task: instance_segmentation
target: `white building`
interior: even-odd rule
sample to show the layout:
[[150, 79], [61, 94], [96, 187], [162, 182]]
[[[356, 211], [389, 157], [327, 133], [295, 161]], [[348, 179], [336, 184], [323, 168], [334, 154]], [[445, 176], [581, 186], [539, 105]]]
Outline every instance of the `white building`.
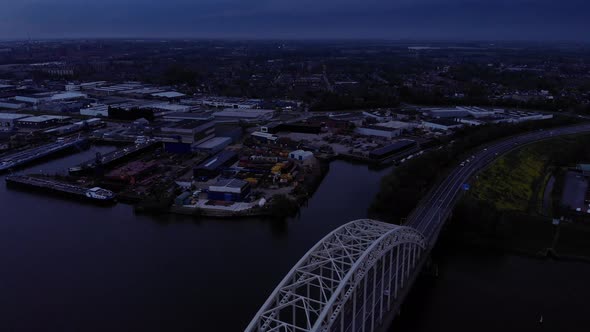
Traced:
[[289, 153], [289, 158], [294, 159], [300, 161], [305, 161], [310, 159], [314, 156], [312, 152], [310, 151], [298, 150], [296, 150]]

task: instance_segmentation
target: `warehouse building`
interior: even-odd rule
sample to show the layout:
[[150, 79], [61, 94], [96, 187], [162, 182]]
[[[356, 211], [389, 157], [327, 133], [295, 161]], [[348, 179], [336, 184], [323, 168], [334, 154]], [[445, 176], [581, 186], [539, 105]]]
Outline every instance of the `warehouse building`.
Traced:
[[231, 144], [235, 144], [235, 143], [239, 142], [243, 135], [243, 130], [241, 127], [237, 126], [236, 126], [219, 125], [215, 127], [215, 136], [218, 137], [228, 137], [232, 140]]
[[465, 117], [471, 115], [467, 109], [459, 108], [421, 108], [423, 115], [428, 116], [435, 118], [450, 118]]
[[415, 128], [418, 125], [410, 123], [397, 121], [389, 121], [391, 122], [380, 123], [363, 127], [356, 128], [355, 131], [358, 134], [366, 136], [374, 136], [388, 138], [392, 138], [397, 137], [401, 135], [408, 130]]
[[215, 133], [214, 123], [210, 121], [205, 121], [183, 120], [184, 121], [172, 122], [168, 122], [161, 127], [161, 135], [164, 139], [165, 142], [179, 142], [187, 144], [200, 144], [214, 137]]
[[220, 179], [215, 185], [209, 186], [208, 199], [210, 200], [225, 201], [238, 202], [242, 202], [246, 200], [250, 194], [251, 188], [249, 182], [238, 179]]
[[254, 109], [239, 109], [227, 108], [223, 110], [213, 113], [214, 118], [218, 121], [229, 122], [240, 121], [244, 121], [251, 122], [269, 120], [273, 117], [275, 112], [274, 110]]
[[95, 117], [97, 116], [108, 117], [109, 115], [109, 107], [108, 105], [100, 104], [95, 104], [85, 108], [80, 109], [80, 114], [83, 115]]
[[4, 113], [0, 113], [0, 128], [10, 128], [15, 127], [18, 120], [24, 118], [31, 117], [31, 115], [27, 114]]
[[50, 101], [69, 101], [74, 100], [83, 99], [87, 98], [87, 95], [82, 93], [68, 91], [70, 92], [66, 92], [55, 94], [50, 97]]
[[464, 125], [458, 122], [457, 122], [450, 119], [438, 119], [436, 120], [422, 121], [422, 126], [427, 129], [434, 130], [439, 130], [446, 131], [457, 128], [458, 128]]
[[210, 97], [199, 100], [202, 105], [212, 107], [222, 108], [243, 109], [252, 109], [257, 107], [261, 104], [261, 100], [255, 99], [230, 98], [230, 97]]
[[17, 110], [22, 108], [26, 107], [26, 104], [13, 101], [5, 100], [0, 100], [0, 109], [4, 108], [5, 109]]
[[195, 151], [213, 154], [217, 153], [221, 151], [226, 147], [231, 144], [232, 140], [230, 137], [215, 137], [202, 143], [196, 146]]
[[57, 125], [66, 121], [70, 119], [70, 117], [66, 116], [44, 115], [39, 116], [35, 116], [18, 119], [16, 125], [23, 128], [45, 128]]
[[229, 151], [222, 151], [216, 155], [206, 160], [200, 164], [193, 170], [193, 174], [194, 178], [198, 181], [206, 181], [219, 175], [222, 169], [231, 165], [238, 161], [238, 156], [235, 152]]
[[369, 154], [369, 158], [375, 160], [381, 160], [390, 157], [414, 147], [418, 144], [416, 141], [405, 139], [396, 142], [392, 144], [373, 150]]
[[213, 120], [213, 115], [212, 117], [211, 112], [197, 112], [191, 111], [193, 112], [179, 112], [164, 114], [163, 117], [164, 120], [172, 120], [176, 121], [183, 120], [193, 120], [208, 121]]

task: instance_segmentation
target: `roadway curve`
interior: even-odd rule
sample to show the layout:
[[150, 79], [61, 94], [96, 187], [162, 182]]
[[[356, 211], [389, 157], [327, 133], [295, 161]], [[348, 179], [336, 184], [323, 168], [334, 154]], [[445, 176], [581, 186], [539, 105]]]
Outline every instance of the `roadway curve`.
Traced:
[[408, 217], [405, 224], [414, 228], [424, 234], [430, 249], [435, 243], [442, 226], [452, 210], [465, 183], [476, 173], [483, 169], [500, 156], [510, 151], [528, 144], [554, 137], [590, 132], [590, 123], [573, 126], [541, 130], [511, 137], [496, 143], [481, 148], [470, 157], [470, 162], [453, 169], [446, 178], [428, 193], [420, 202], [416, 208]]

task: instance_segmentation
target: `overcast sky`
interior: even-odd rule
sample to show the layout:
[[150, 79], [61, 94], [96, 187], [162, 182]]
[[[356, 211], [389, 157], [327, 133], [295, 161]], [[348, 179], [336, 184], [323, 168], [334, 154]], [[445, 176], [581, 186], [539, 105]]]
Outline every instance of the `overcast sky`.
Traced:
[[377, 39], [528, 40], [549, 40], [590, 41], [590, 1], [586, 0], [92, 0], [0, 0], [0, 38], [35, 38], [119, 37], [238, 38], [373, 38]]

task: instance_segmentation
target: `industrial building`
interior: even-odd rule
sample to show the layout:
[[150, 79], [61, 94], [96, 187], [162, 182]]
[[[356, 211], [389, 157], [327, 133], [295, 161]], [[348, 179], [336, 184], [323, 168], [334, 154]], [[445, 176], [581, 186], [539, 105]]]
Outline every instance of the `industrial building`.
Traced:
[[151, 94], [152, 97], [165, 99], [170, 100], [177, 100], [181, 98], [186, 96], [185, 94], [174, 91], [163, 91], [165, 92], [160, 92]]
[[18, 119], [16, 125], [23, 128], [45, 128], [53, 126], [64, 122], [71, 118], [67, 116], [43, 115], [35, 116]]
[[245, 121], [249, 122], [269, 120], [273, 117], [275, 112], [274, 110], [254, 109], [239, 109], [227, 108], [223, 110], [213, 113], [214, 118], [218, 121]]
[[170, 114], [174, 113], [183, 112], [189, 112], [193, 108], [192, 106], [170, 103], [163, 103], [154, 103], [141, 106], [140, 108], [145, 109], [149, 109], [160, 115]]
[[500, 109], [494, 109], [492, 110], [479, 107], [469, 106], [471, 107], [457, 107], [458, 110], [465, 110], [471, 116], [475, 118], [479, 118], [488, 117], [492, 116], [498, 113], [503, 113], [504, 111]]
[[209, 97], [200, 100], [200, 103], [205, 106], [221, 108], [242, 109], [252, 109], [257, 107], [261, 104], [261, 100], [255, 99], [230, 98], [227, 97]]
[[369, 153], [369, 158], [375, 160], [381, 160], [407, 150], [416, 146], [417, 142], [412, 140], [404, 139], [396, 142], [392, 144], [374, 150]]
[[164, 114], [162, 118], [165, 120], [176, 120], [174, 121], [183, 120], [193, 120], [208, 121], [213, 120], [213, 117], [210, 112], [186, 112], [182, 111], [184, 112], [176, 112], [172, 113]]
[[0, 100], [0, 109], [4, 108], [5, 109], [17, 110], [22, 108], [26, 107], [26, 104], [8, 100]]
[[18, 120], [21, 119], [31, 117], [31, 115], [27, 114], [4, 113], [0, 113], [0, 128], [10, 128], [15, 127]]
[[276, 142], [279, 138], [278, 136], [271, 134], [267, 132], [258, 131], [251, 134], [251, 137], [256, 140], [266, 143], [272, 143]]
[[215, 136], [218, 137], [227, 137], [231, 138], [232, 142], [230, 143], [233, 144], [239, 142], [243, 135], [243, 130], [242, 128], [238, 126], [224, 125], [217, 125], [215, 128]]
[[456, 121], [454, 121], [450, 119], [438, 119], [434, 120], [422, 121], [422, 126], [427, 129], [434, 130], [439, 130], [446, 131], [463, 126], [463, 124]]
[[305, 161], [310, 159], [313, 158], [314, 154], [310, 151], [298, 150], [296, 150], [289, 153], [289, 158], [294, 159], [300, 161]]
[[249, 195], [251, 191], [251, 187], [249, 182], [238, 179], [221, 179], [214, 185], [209, 186], [208, 197], [209, 200], [240, 202], [245, 201]]
[[196, 146], [195, 151], [202, 152], [212, 154], [219, 152], [232, 143], [232, 139], [229, 137], [215, 137], [208, 140]]
[[422, 115], [429, 116], [435, 118], [450, 118], [465, 117], [470, 115], [469, 111], [465, 109], [461, 108], [452, 108], [425, 108], [421, 109]]
[[224, 167], [229, 167], [234, 163], [238, 161], [238, 156], [235, 152], [231, 151], [222, 151], [216, 155], [206, 160], [197, 166], [193, 171], [193, 175], [196, 180], [201, 181], [206, 181], [219, 175], [221, 171]]
[[108, 105], [100, 104], [95, 104], [85, 108], [80, 109], [80, 114], [83, 115], [96, 117], [97, 116], [108, 117], [109, 113], [109, 107]]
[[45, 92], [43, 93], [30, 93], [20, 94], [14, 97], [14, 101], [22, 102], [35, 105], [40, 104], [40, 103], [50, 101], [52, 93]]
[[392, 138], [397, 137], [401, 135], [406, 131], [410, 129], [414, 128], [418, 125], [412, 123], [396, 121], [391, 121], [389, 122], [379, 123], [363, 127], [356, 128], [355, 131], [358, 134], [368, 136], [374, 136], [388, 138]]
[[177, 122], [168, 122], [160, 128], [162, 136], [166, 142], [177, 142], [189, 144], [200, 144], [214, 137], [215, 133], [214, 123], [209, 121], [202, 121], [184, 120]]
[[50, 101], [68, 101], [87, 98], [87, 95], [82, 93], [69, 91], [69, 92], [58, 93], [53, 95], [50, 97]]
[[508, 110], [503, 112], [501, 118], [492, 122], [497, 123], [519, 123], [528, 121], [532, 121], [549, 119], [553, 118], [553, 114], [546, 114], [531, 112], [512, 110]]

